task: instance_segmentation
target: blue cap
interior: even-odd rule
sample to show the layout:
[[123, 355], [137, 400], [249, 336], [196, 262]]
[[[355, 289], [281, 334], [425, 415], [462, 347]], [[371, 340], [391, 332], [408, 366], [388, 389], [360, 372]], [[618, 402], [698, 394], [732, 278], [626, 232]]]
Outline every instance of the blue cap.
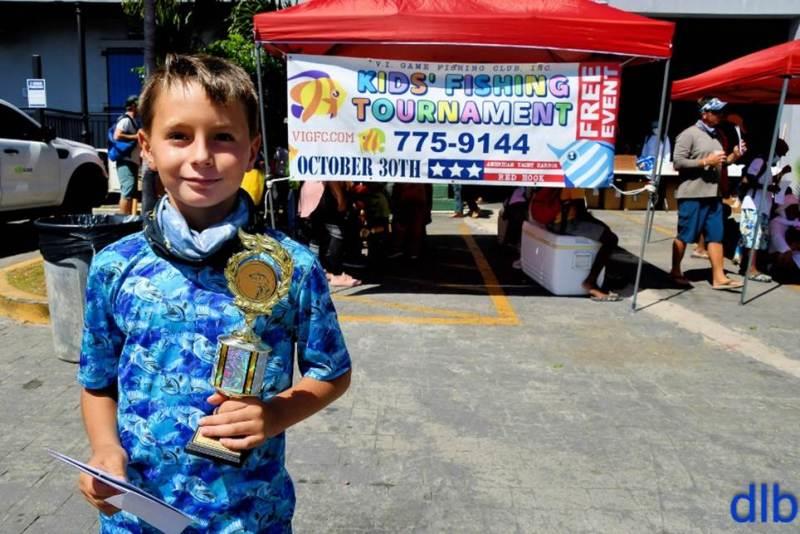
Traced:
[[727, 104], [726, 102], [722, 101], [715, 97], [706, 101], [700, 108], [700, 112], [706, 112], [710, 111], [713, 112], [717, 112], [723, 109]]

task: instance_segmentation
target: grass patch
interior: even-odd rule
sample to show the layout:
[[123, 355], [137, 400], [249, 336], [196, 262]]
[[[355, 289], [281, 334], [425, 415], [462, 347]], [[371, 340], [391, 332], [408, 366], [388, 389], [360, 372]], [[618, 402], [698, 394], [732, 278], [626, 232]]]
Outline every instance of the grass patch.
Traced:
[[22, 291], [43, 297], [46, 297], [46, 287], [43, 262], [37, 262], [27, 266], [12, 270], [7, 273], [7, 280], [10, 285]]

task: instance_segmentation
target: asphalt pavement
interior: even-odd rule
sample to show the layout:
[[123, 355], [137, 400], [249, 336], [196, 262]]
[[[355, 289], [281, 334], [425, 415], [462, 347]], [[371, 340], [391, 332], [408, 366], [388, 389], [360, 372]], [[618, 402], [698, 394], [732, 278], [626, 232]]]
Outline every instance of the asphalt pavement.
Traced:
[[[779, 483], [782, 493], [800, 493], [800, 393], [800, 353], [797, 349], [798, 287], [759, 284], [749, 305], [740, 306], [738, 291], [712, 291], [707, 281], [708, 263], [687, 257], [685, 266], [694, 283], [690, 291], [671, 287], [666, 275], [676, 214], [659, 212], [648, 248], [638, 311], [632, 313], [630, 296], [644, 217], [640, 212], [597, 212], [621, 237], [621, 248], [613, 257], [614, 279], [623, 302], [597, 303], [582, 297], [554, 297], [511, 267], [512, 254], [495, 244], [496, 205], [486, 205], [486, 219], [453, 219], [438, 213], [429, 227], [428, 252], [419, 262], [397, 261], [375, 274], [364, 273], [364, 286], [335, 292], [334, 298], [355, 367], [349, 392], [329, 408], [288, 431], [287, 459], [298, 497], [294, 528], [297, 533], [406, 532], [458, 533], [609, 532], [768, 532], [792, 527], [775, 525], [769, 500], [769, 524], [735, 522], [730, 513], [731, 500], [751, 483]], [[0, 319], [0, 526], [2, 533], [79, 533], [96, 531], [96, 515], [76, 492], [74, 473], [47, 457], [45, 446], [84, 459], [88, 454], [79, 416], [75, 366], [54, 358], [49, 328]], [[780, 513], [790, 513], [785, 499]]]

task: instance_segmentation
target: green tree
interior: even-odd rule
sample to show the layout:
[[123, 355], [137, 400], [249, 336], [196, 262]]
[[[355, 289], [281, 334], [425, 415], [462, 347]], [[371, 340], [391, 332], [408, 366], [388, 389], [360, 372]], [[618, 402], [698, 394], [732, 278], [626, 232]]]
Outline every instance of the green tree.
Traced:
[[231, 3], [217, 0], [196, 0], [192, 2], [177, 0], [123, 0], [122, 5], [123, 12], [130, 16], [141, 20], [144, 19], [146, 3], [152, 3], [153, 17], [156, 30], [153, 37], [153, 44], [155, 63], [160, 63], [167, 53], [192, 53], [202, 49], [208, 43], [225, 35], [225, 29], [219, 26], [219, 21], [228, 16], [231, 10]]
[[[205, 48], [205, 52], [229, 59], [242, 67], [252, 75], [256, 76], [255, 49], [255, 44], [253, 40], [253, 17], [257, 14], [282, 9], [294, 5], [296, 0], [243, 0], [236, 3], [227, 20], [228, 24], [228, 33], [227, 37], [213, 42]], [[284, 66], [281, 60], [262, 54], [262, 62], [261, 66], [267, 76], [269, 72], [283, 72]]]

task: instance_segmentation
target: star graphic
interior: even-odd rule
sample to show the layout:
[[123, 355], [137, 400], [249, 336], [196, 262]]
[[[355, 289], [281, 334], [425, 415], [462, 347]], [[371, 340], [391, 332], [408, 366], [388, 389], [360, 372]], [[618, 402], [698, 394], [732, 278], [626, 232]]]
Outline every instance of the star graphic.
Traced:
[[459, 165], [457, 161], [450, 167], [451, 175], [451, 177], [461, 177], [461, 173], [465, 169]]
[[466, 169], [468, 172], [470, 177], [478, 178], [480, 173], [481, 169], [477, 164], [473, 162], [473, 163], [470, 167]]
[[443, 173], [446, 168], [444, 167], [437, 161], [435, 165], [430, 166], [429, 170], [432, 176], [443, 176]]

